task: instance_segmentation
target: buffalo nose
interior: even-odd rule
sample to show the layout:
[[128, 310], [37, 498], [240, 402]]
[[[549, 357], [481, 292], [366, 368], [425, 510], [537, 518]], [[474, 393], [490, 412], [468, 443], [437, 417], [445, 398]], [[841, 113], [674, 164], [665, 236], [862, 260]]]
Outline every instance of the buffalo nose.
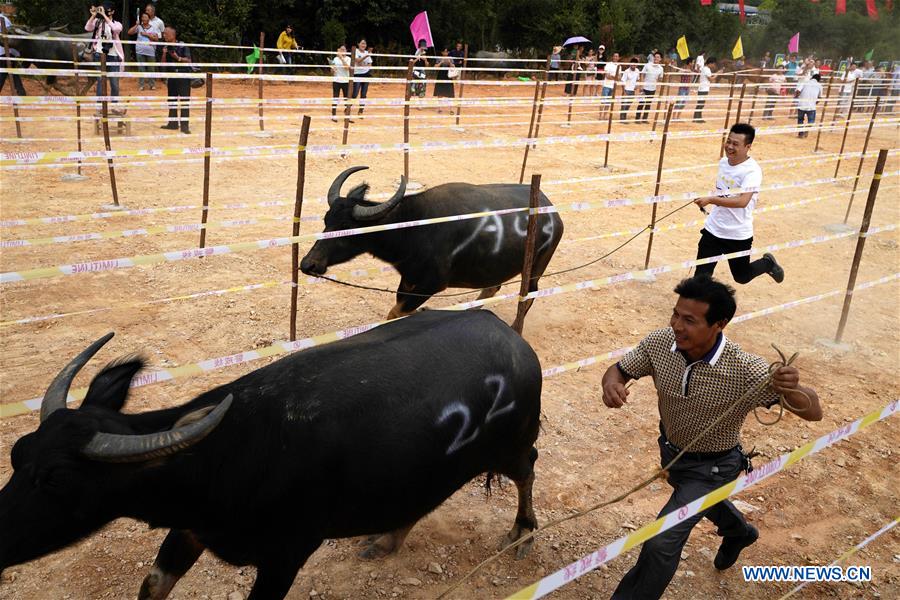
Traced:
[[318, 263], [314, 260], [306, 257], [301, 261], [300, 269], [304, 274], [311, 275], [320, 275], [324, 273], [325, 269]]

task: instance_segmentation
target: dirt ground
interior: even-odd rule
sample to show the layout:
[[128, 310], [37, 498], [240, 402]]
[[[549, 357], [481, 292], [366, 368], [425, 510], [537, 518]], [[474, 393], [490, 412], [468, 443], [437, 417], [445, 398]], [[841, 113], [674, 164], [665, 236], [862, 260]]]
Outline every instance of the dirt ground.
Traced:
[[[288, 338], [288, 285], [146, 305], [149, 300], [291, 278], [289, 249], [282, 248], [1, 285], [2, 321], [108, 307], [105, 311], [0, 327], [0, 395], [4, 404], [40, 396], [58, 369], [91, 341], [114, 329], [117, 335], [73, 385], [82, 388], [105, 361], [124, 353], [142, 352], [154, 367], [171, 367], [260, 347]], [[762, 535], [737, 565], [826, 564], [897, 516], [900, 491], [896, 443], [900, 438], [900, 420], [891, 417], [740, 494]], [[850, 351], [833, 351], [816, 341], [834, 336], [843, 295], [730, 326], [727, 333], [746, 349], [775, 360], [770, 343], [798, 353], [802, 378], [821, 395], [826, 417], [815, 424], [790, 416], [769, 429], [748, 418], [743, 441], [768, 460], [898, 398], [900, 301], [896, 280], [856, 294], [845, 336]], [[651, 381], [637, 382], [627, 408], [611, 412], [599, 400], [604, 363], [546, 379], [543, 397], [544, 424], [536, 467], [535, 506], [541, 524], [620, 493], [657, 468], [657, 410]], [[508, 484], [487, 499], [478, 480], [467, 485], [416, 526], [398, 555], [374, 563], [356, 558], [356, 540], [330, 540], [315, 553], [297, 577], [288, 598], [433, 598], [491, 553], [514, 519], [516, 488]], [[636, 343], [647, 332], [666, 325], [673, 301], [672, 287], [688, 272], [677, 269], [650, 282], [627, 282], [540, 299], [529, 314], [524, 333], [546, 368]], [[0, 594], [5, 599], [134, 597], [165, 533], [123, 518], [73, 547], [4, 572]], [[621, 503], [542, 534], [527, 559], [502, 558], [466, 583], [454, 596], [500, 598], [652, 520], [669, 495], [666, 484], [655, 483]], [[601, 143], [539, 145], [529, 156], [528, 172], [542, 173], [545, 193], [557, 203], [653, 195], [654, 175], [621, 176], [656, 170], [659, 142], [613, 142], [606, 170]], [[258, 219], [257, 224], [209, 229], [209, 245], [288, 236], [292, 205], [227, 209], [228, 203], [294, 200], [297, 158], [288, 156], [249, 160], [215, 160], [212, 167], [210, 221]], [[60, 181], [74, 167], [0, 171], [2, 219], [89, 214], [111, 200], [106, 165], [88, 168], [84, 182]], [[845, 287], [856, 241], [851, 237], [776, 252], [788, 275], [780, 286], [766, 276], [738, 289], [738, 314]], [[853, 182], [763, 192], [759, 207], [816, 198], [802, 206], [757, 215], [756, 245], [811, 238], [843, 219]], [[744, 583], [738, 566], [720, 574], [711, 565], [719, 541], [709, 522], [694, 530], [665, 598], [778, 598], [793, 585]], [[2, 249], [2, 272], [192, 248], [198, 243], [196, 231]], [[203, 163], [177, 159], [141, 167], [117, 163], [118, 196], [128, 209], [201, 204]], [[318, 334], [382, 319], [393, 303], [392, 295], [300, 280], [299, 335]], [[521, 147], [412, 152], [410, 178], [430, 187], [450, 180], [477, 183], [517, 181], [522, 161]], [[624, 237], [584, 238], [646, 226], [651, 208], [645, 205], [562, 214], [567, 229], [550, 270], [577, 266], [614, 248]], [[412, 110], [412, 142], [506, 139], [526, 136], [531, 107], [463, 109], [462, 132], [422, 125], [451, 125], [450, 117], [431, 108]], [[873, 567], [871, 584], [811, 584], [799, 598], [900, 598], [900, 529], [893, 529], [848, 561]], [[369, 151], [347, 157], [309, 157], [304, 215], [322, 215], [327, 187], [346, 166], [366, 164], [373, 194], [392, 194], [403, 165], [401, 153]], [[302, 110], [266, 108], [268, 139], [254, 138], [256, 108], [215, 109], [213, 146], [295, 144]], [[662, 194], [712, 189], [721, 136], [668, 140], [665, 168], [707, 164], [707, 168], [664, 174]], [[233, 567], [206, 553], [173, 591], [171, 598], [239, 598], [247, 595], [254, 579], [253, 569]], [[0, 229], [4, 241], [199, 222], [199, 210]], [[254, 362], [134, 390], [127, 411], [174, 406], [264, 363]], [[15, 142], [12, 122], [1, 122], [2, 151], [74, 150], [74, 122], [24, 122], [23, 136], [67, 140]], [[201, 110], [193, 111], [192, 137], [158, 130], [159, 123], [135, 122], [130, 140], [113, 135], [112, 149], [202, 147]], [[638, 554], [636, 549], [555, 592], [560, 599], [607, 597]], [[609, 258], [580, 271], [542, 280], [542, 288], [642, 268], [647, 240], [643, 236]], [[350, 125], [350, 143], [402, 142], [400, 109], [372, 110]], [[859, 283], [896, 273], [900, 233], [893, 231], [869, 237], [859, 273]], [[700, 222], [656, 235], [651, 265], [663, 265], [694, 258]], [[751, 154], [761, 161], [812, 155], [815, 138], [760, 134]], [[806, 160], [795, 166], [763, 162], [765, 184], [831, 177], [836, 163]], [[562, 128], [565, 106], [546, 112], [540, 137], [605, 132], [594, 111], [575, 110], [572, 128]], [[39, 423], [34, 413], [0, 420], [0, 482], [10, 478], [9, 447]], [[883, 179], [872, 226], [897, 224], [900, 214], [896, 176]], [[310, 144], [340, 143], [341, 128], [315, 109]], [[326, 86], [267, 85], [266, 98], [326, 95]], [[515, 95], [531, 100], [531, 87], [466, 86], [466, 97]], [[874, 162], [867, 159], [849, 220], [859, 224]], [[216, 97], [256, 97], [255, 83], [216, 83]], [[724, 103], [710, 102], [706, 126], [675, 122], [673, 131], [721, 127]], [[869, 149], [898, 148], [897, 126], [876, 127]], [[383, 288], [397, 285], [395, 272], [354, 280]], [[841, 132], [823, 133], [821, 154], [839, 151]], [[347, 280], [347, 269], [380, 266], [373, 258], [361, 257], [335, 271]], [[663, 222], [680, 223], [703, 217], [691, 206]], [[862, 148], [865, 129], [855, 129], [846, 140], [849, 152]], [[102, 149], [103, 141], [86, 125], [86, 149]], [[493, 309], [511, 323], [516, 305], [508, 301]], [[399, 96], [399, 88], [376, 85], [371, 97]], [[555, 180], [606, 176], [605, 180], [553, 185]], [[613, 132], [642, 131], [649, 126], [616, 123]], [[857, 159], [843, 161], [841, 176], [855, 174]], [[130, 109], [129, 116], [162, 116], [163, 111]], [[23, 108], [22, 116], [72, 113]], [[448, 306], [461, 299], [434, 298], [429, 307]], [[303, 222], [301, 232], [319, 231], [321, 223]], [[138, 93], [132, 79], [123, 85], [123, 95]], [[886, 170], [895, 173], [900, 163], [894, 155]], [[728, 270], [720, 265], [717, 274], [730, 283]], [[682, 204], [661, 204], [660, 215]]]

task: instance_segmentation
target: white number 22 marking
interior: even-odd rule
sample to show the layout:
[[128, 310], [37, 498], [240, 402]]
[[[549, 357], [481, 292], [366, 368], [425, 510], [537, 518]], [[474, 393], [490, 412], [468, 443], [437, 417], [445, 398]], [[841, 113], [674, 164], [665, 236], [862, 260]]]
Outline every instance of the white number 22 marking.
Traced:
[[[460, 427], [453, 441], [447, 449], [446, 454], [451, 454], [460, 448], [468, 444], [476, 438], [481, 428], [475, 426], [469, 434], [471, 423], [471, 412], [468, 406], [460, 401], [456, 401], [444, 408], [438, 420], [438, 426], [451, 419], [453, 415], [460, 415]], [[485, 425], [497, 417], [513, 410], [515, 403], [511, 399], [507, 404], [503, 405], [503, 398], [506, 387], [506, 379], [501, 375], [491, 375], [485, 378], [485, 384], [489, 386], [497, 386], [492, 404], [485, 418]]]

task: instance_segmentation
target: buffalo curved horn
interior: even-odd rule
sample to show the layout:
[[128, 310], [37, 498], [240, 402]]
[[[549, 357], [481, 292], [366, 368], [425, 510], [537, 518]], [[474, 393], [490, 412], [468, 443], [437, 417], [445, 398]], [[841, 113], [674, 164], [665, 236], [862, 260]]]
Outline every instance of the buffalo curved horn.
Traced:
[[141, 435], [126, 435], [97, 432], [81, 451], [84, 456], [93, 460], [108, 462], [141, 462], [171, 455], [181, 451], [202, 440], [219, 425], [232, 403], [233, 395], [229, 394], [203, 418], [171, 430]]
[[114, 332], [110, 332], [90, 345], [78, 355], [65, 367], [59, 372], [45, 392], [40, 408], [40, 422], [44, 421], [53, 412], [66, 406], [68, 392], [72, 382], [77, 374], [92, 357], [114, 336]]
[[327, 197], [328, 205], [331, 207], [336, 200], [340, 197], [341, 188], [348, 177], [353, 174], [359, 171], [368, 169], [368, 166], [356, 166], [347, 169], [338, 175], [328, 190]]
[[401, 175], [400, 185], [396, 193], [390, 199], [385, 202], [371, 206], [354, 205], [352, 215], [355, 220], [362, 221], [368, 221], [375, 220], [386, 214], [390, 211], [401, 201], [404, 196], [406, 188], [406, 177]]

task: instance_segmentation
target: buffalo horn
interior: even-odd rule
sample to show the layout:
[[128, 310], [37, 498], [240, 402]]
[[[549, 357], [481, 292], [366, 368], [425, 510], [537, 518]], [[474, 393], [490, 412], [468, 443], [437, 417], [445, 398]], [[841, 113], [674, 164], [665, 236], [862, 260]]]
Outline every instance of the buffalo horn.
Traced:
[[126, 435], [97, 432], [82, 450], [82, 454], [90, 459], [107, 462], [140, 462], [163, 457], [182, 451], [203, 439], [218, 426], [232, 403], [233, 395], [229, 395], [205, 416], [194, 422], [166, 431], [140, 435]]
[[45, 393], [40, 408], [40, 421], [43, 422], [51, 413], [66, 406], [68, 392], [72, 382], [77, 374], [92, 357], [113, 337], [114, 333], [110, 332], [90, 345], [57, 374]]
[[368, 169], [368, 166], [356, 166], [347, 169], [340, 174], [339, 174], [330, 187], [327, 194], [327, 199], [329, 206], [333, 206], [333, 204], [340, 196], [341, 187], [349, 176], [359, 171]]
[[362, 206], [357, 204], [353, 208], [352, 215], [355, 220], [360, 221], [370, 221], [375, 220], [386, 214], [390, 211], [401, 201], [404, 196], [406, 188], [406, 177], [401, 175], [400, 185], [396, 193], [390, 199], [385, 202], [371, 206]]

